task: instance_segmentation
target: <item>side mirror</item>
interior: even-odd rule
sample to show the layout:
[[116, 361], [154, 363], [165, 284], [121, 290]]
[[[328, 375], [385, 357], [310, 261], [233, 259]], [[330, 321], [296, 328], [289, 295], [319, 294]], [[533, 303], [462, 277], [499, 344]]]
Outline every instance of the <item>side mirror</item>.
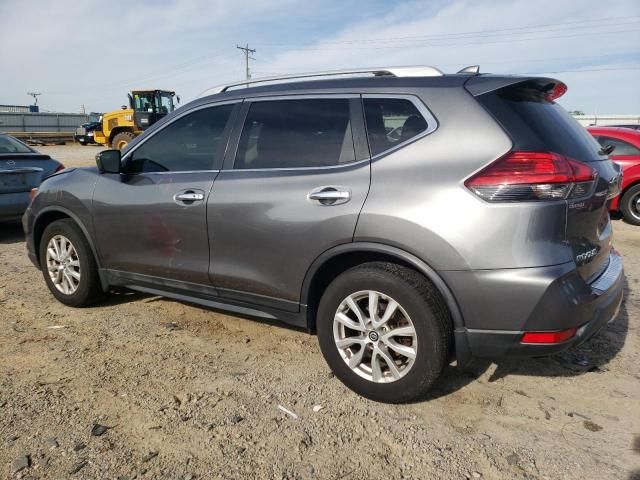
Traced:
[[120, 173], [122, 169], [121, 168], [121, 154], [120, 150], [114, 149], [109, 149], [98, 153], [96, 156], [96, 163], [100, 173]]

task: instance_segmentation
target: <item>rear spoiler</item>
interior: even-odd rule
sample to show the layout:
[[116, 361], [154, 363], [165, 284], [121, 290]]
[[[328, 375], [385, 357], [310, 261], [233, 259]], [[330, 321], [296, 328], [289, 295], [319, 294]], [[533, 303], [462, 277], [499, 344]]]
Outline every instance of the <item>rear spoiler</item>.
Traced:
[[530, 77], [508, 76], [478, 75], [469, 78], [465, 83], [466, 90], [474, 96], [478, 96], [495, 91], [502, 90], [522, 90], [530, 92], [536, 92], [540, 95], [545, 97], [550, 101], [557, 99], [567, 91], [567, 87], [564, 83], [557, 79], [546, 77]]

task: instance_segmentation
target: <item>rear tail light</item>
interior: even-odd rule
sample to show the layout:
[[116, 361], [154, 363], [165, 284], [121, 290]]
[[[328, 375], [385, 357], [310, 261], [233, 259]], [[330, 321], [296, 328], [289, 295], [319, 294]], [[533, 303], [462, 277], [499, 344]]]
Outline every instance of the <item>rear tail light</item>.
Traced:
[[597, 173], [594, 169], [579, 161], [551, 152], [532, 152], [516, 151], [511, 152], [492, 163], [465, 181], [465, 186], [485, 200], [493, 202], [538, 201], [577, 198], [587, 195], [595, 182]]
[[555, 344], [564, 342], [574, 337], [577, 331], [577, 327], [564, 330], [551, 332], [525, 332], [521, 339], [521, 343], [532, 344]]
[[63, 164], [59, 164], [56, 168], [55, 171], [56, 173], [60, 171], [65, 169], [65, 166]]

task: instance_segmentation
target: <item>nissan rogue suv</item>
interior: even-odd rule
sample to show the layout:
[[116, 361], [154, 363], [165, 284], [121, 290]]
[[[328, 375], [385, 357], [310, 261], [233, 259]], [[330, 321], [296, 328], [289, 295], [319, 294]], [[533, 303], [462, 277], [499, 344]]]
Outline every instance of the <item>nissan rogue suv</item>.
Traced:
[[447, 75], [432, 67], [403, 67], [309, 74], [285, 78], [245, 81], [213, 89], [158, 122], [121, 152], [111, 149], [97, 154], [97, 167], [68, 169], [45, 180], [23, 218], [30, 260], [41, 270], [48, 288], [59, 301], [78, 308], [98, 301], [112, 287], [122, 287], [255, 317], [275, 319], [317, 332], [321, 349], [334, 374], [355, 392], [382, 402], [405, 402], [423, 396], [449, 361], [464, 367], [474, 358], [553, 354], [583, 342], [614, 318], [622, 300], [622, 260], [613, 247], [608, 204], [619, 192], [620, 172], [594, 139], [555, 102], [567, 87], [556, 79], [463, 73]]

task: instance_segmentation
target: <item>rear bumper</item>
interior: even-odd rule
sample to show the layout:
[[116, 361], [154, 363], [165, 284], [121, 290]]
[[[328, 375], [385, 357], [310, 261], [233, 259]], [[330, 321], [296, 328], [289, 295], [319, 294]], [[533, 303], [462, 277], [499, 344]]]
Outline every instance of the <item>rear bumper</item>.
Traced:
[[29, 192], [22, 192], [18, 193], [6, 193], [0, 194], [0, 221], [13, 220], [20, 219], [30, 203]]
[[86, 135], [75, 134], [74, 137], [74, 141], [81, 143], [95, 143], [93, 135]]
[[[622, 301], [624, 280], [621, 257], [613, 250], [609, 257], [609, 265], [599, 277], [588, 284], [573, 270], [549, 282], [549, 274], [559, 273], [557, 267], [548, 267], [552, 271], [540, 276], [527, 275], [518, 277], [517, 273], [511, 272], [508, 276], [520, 280], [524, 278], [533, 283], [522, 282], [509, 285], [505, 282], [500, 289], [500, 282], [492, 284], [497, 288], [493, 299], [486, 289], [481, 293], [484, 305], [478, 305], [477, 310], [505, 315], [499, 319], [477, 316], [472, 317], [473, 326], [467, 323], [467, 328], [456, 332], [456, 342], [465, 344], [458, 347], [458, 351], [464, 351], [472, 357], [485, 358], [494, 358], [518, 356], [541, 356], [557, 353], [578, 345], [592, 337], [605, 325], [616, 317]], [[550, 344], [532, 344], [520, 343], [524, 332], [557, 331], [576, 328], [576, 334], [565, 342]], [[519, 300], [518, 295], [525, 296], [542, 291], [540, 295], [528, 304]], [[493, 302], [507, 303], [507, 309], [486, 308]], [[511, 292], [516, 292], [516, 303], [512, 303], [509, 298]], [[470, 306], [462, 304], [463, 314], [465, 309], [469, 310]], [[502, 328], [490, 328], [498, 322]], [[483, 321], [487, 326], [483, 328]]]

